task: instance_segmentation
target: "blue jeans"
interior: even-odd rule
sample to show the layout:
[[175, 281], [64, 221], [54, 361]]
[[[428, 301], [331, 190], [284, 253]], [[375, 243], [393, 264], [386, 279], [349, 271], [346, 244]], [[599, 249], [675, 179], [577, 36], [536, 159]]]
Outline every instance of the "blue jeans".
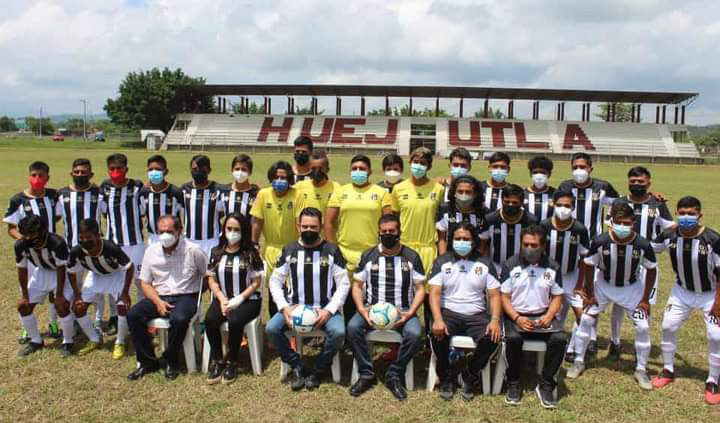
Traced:
[[[404, 372], [408, 363], [414, 356], [423, 344], [424, 340], [421, 326], [418, 318], [414, 316], [401, 327], [395, 328], [402, 336], [402, 340], [397, 357], [389, 366], [385, 376], [386, 380], [394, 378], [399, 378]], [[365, 335], [372, 329], [361, 314], [356, 313], [352, 318], [348, 324], [348, 338], [354, 357], [358, 364], [359, 376], [362, 378], [372, 379], [375, 377], [373, 365]]]
[[[328, 320], [322, 330], [327, 334], [321, 351], [315, 361], [315, 373], [325, 374], [330, 367], [333, 359], [344, 339], [345, 335], [345, 327], [342, 315], [338, 314], [333, 314]], [[282, 311], [278, 311], [268, 322], [265, 329], [266, 333], [277, 350], [279, 351], [282, 361], [288, 364], [294, 369], [303, 367], [302, 361], [299, 354], [290, 348], [289, 341], [285, 334], [288, 329]]]

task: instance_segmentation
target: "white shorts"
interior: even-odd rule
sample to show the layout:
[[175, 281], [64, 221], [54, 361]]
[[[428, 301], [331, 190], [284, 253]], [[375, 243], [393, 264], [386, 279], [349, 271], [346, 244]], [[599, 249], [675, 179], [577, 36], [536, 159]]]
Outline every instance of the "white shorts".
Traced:
[[578, 308], [582, 308], [583, 304], [582, 298], [574, 293], [575, 288], [578, 276], [578, 271], [576, 271], [566, 274], [562, 276], [563, 280], [563, 286], [565, 301], [573, 307]]
[[[656, 267], [657, 273], [656, 271], [656, 276], [654, 282], [653, 287], [650, 294], [649, 301], [650, 305], [655, 305], [657, 300], [658, 287], [659, 275], [659, 267]], [[647, 269], [639, 265], [637, 273], [637, 282], [644, 284], [646, 275]]]
[[669, 319], [683, 321], [687, 319], [692, 311], [697, 310], [702, 310], [704, 320], [707, 325], [713, 324], [718, 325], [717, 320], [709, 314], [714, 304], [716, 292], [715, 290], [707, 292], [696, 293], [688, 290], [677, 284], [674, 284], [664, 312], [664, 319]]
[[609, 303], [613, 303], [618, 305], [629, 311], [635, 310], [642, 299], [644, 291], [644, 284], [637, 282], [627, 286], [619, 287], [612, 285], [601, 279], [595, 281], [594, 286], [594, 294], [597, 304], [590, 307], [587, 311], [588, 314], [595, 315], [602, 313]]
[[[57, 288], [57, 272], [54, 270], [48, 270], [37, 266], [28, 277], [28, 299], [31, 304], [41, 304], [50, 292], [56, 292]], [[68, 301], [72, 301], [74, 294], [70, 283], [66, 276], [63, 292], [63, 297]]]
[[83, 285], [81, 293], [82, 301], [88, 303], [95, 303], [101, 301], [105, 294], [110, 295], [115, 303], [117, 302], [124, 286], [126, 271], [117, 271], [109, 274], [100, 274], [93, 272], [88, 272], [88, 275]]
[[191, 240], [186, 238], [186, 241], [198, 247], [205, 253], [207, 257], [210, 257], [211, 250], [219, 244], [219, 238], [215, 238], [206, 240]]
[[139, 275], [145, 251], [145, 244], [138, 244], [131, 246], [121, 246], [121, 248], [129, 258], [133, 264], [135, 268], [135, 274]]

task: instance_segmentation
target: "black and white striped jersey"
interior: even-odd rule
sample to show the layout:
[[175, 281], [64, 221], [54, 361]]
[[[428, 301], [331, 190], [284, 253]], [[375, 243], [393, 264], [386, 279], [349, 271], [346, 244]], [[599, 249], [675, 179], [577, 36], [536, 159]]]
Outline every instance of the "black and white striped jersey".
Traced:
[[717, 279], [716, 270], [720, 265], [720, 234], [709, 228], [705, 227], [701, 233], [692, 238], [683, 237], [676, 228], [668, 229], [658, 235], [652, 243], [653, 248], [657, 252], [669, 251], [671, 261], [673, 269], [676, 274], [676, 282], [685, 289], [694, 292], [705, 292], [714, 291], [717, 286]]
[[25, 240], [17, 240], [14, 245], [16, 261], [16, 266], [20, 268], [27, 268], [28, 261], [36, 267], [48, 270], [55, 270], [59, 267], [66, 266], [69, 256], [67, 245], [64, 239], [58, 235], [53, 233], [48, 233], [48, 237], [44, 246], [39, 249], [34, 248]]
[[111, 240], [116, 244], [120, 246], [130, 246], [143, 244], [142, 219], [142, 211], [140, 201], [140, 192], [144, 185], [141, 180], [128, 179], [126, 185], [119, 187], [113, 184], [108, 178], [100, 186], [101, 194], [103, 197], [103, 209], [107, 222], [107, 230], [106, 239]]
[[481, 181], [480, 184], [483, 195], [485, 208], [489, 211], [491, 211], [502, 208], [502, 203], [501, 199], [503, 189], [506, 184], [501, 187], [497, 188], [490, 185], [489, 181]]
[[[315, 247], [307, 248], [297, 241], [285, 246], [282, 251], [270, 280], [271, 292], [279, 310], [288, 305], [305, 305], [313, 307], [326, 307], [333, 312], [342, 307], [349, 290], [349, 281], [346, 269], [346, 262], [338, 247], [334, 244], [324, 241]], [[282, 288], [286, 279], [288, 283], [284, 298], [277, 298], [282, 295]], [[334, 295], [339, 291], [341, 295]]]
[[501, 275], [501, 292], [511, 296], [510, 302], [514, 310], [522, 315], [538, 315], [546, 312], [551, 302], [552, 296], [564, 295], [562, 275], [558, 264], [544, 255], [538, 264], [529, 264], [518, 255], [511, 258], [503, 264]]
[[524, 189], [524, 207], [529, 213], [534, 215], [541, 221], [549, 218], [553, 216], [553, 196], [556, 190], [554, 187], [546, 187], [546, 190], [542, 192], [534, 192], [527, 188]]
[[156, 192], [150, 187], [143, 187], [140, 192], [141, 206], [142, 213], [146, 216], [146, 222], [148, 234], [157, 234], [157, 222], [160, 217], [166, 215], [172, 215], [180, 218], [184, 211], [184, 199], [182, 191], [176, 186], [172, 184], [169, 184], [162, 192]]
[[236, 191], [232, 188], [232, 184], [223, 187], [221, 196], [224, 207], [225, 213], [228, 214], [235, 212], [239, 212], [241, 215], [249, 217], [249, 213], [257, 195], [259, 188], [257, 185], [251, 185], [248, 190], [241, 192]]
[[211, 181], [207, 187], [200, 189], [195, 188], [193, 181], [184, 184], [181, 188], [184, 196], [185, 224], [185, 234], [187, 238], [194, 241], [207, 240], [213, 239], [218, 237], [221, 230], [220, 219], [225, 210], [221, 196], [222, 192], [221, 190], [222, 186], [214, 181]]
[[595, 237], [592, 241], [587, 255], [584, 260], [589, 266], [596, 266], [601, 270], [600, 274], [606, 283], [619, 287], [627, 286], [637, 282], [637, 270], [641, 266], [647, 269], [652, 269], [657, 267], [656, 257], [653, 248], [648, 240], [636, 234], [631, 242], [624, 244], [617, 243], [609, 233], [604, 233]]
[[78, 228], [81, 221], [87, 219], [95, 219], [100, 225], [103, 203], [103, 199], [101, 191], [99, 187], [93, 185], [85, 191], [76, 191], [69, 187], [65, 187], [58, 190], [58, 199], [56, 207], [56, 214], [61, 215], [63, 220], [65, 232], [65, 237], [69, 247], [72, 248], [78, 244]]
[[545, 229], [546, 235], [546, 253], [549, 258], [558, 264], [563, 275], [574, 272], [578, 269], [578, 262], [588, 251], [590, 243], [588, 232], [584, 225], [575, 219], [569, 227], [562, 231], [558, 230], [552, 222], [553, 218], [548, 218], [539, 223]]
[[522, 229], [538, 222], [536, 217], [523, 210], [521, 218], [516, 222], [509, 225], [503, 217], [502, 209], [491, 212], [487, 214], [479, 236], [482, 239], [490, 241], [490, 255], [494, 263], [500, 265], [520, 251], [521, 241], [521, 233]]
[[600, 179], [592, 178], [590, 185], [582, 188], [578, 188], [573, 180], [564, 181], [558, 188], [558, 190], [572, 192], [576, 199], [574, 215], [588, 230], [591, 237], [601, 234], [603, 231], [604, 206], [611, 205], [613, 201], [619, 197], [619, 195], [612, 185], [608, 182]]
[[455, 206], [446, 202], [440, 204], [436, 217], [436, 230], [446, 233], [446, 242], [450, 239], [451, 235], [456, 227], [461, 223], [465, 222], [470, 224], [477, 229], [481, 228], [484, 221], [485, 212], [484, 208], [480, 210], [475, 210], [466, 213], [458, 211]]
[[[635, 217], [633, 230], [648, 240], [654, 240], [656, 236], [669, 227], [673, 225], [673, 219], [671, 214], [665, 203], [658, 200], [652, 194], [645, 202], [637, 203], [631, 200], [628, 196], [624, 197], [633, 208]], [[611, 220], [608, 214], [607, 220]]]
[[379, 303], [389, 303], [402, 310], [408, 310], [412, 304], [415, 293], [415, 284], [425, 281], [425, 272], [419, 255], [413, 250], [403, 245], [397, 255], [387, 256], [382, 253], [382, 246], [376, 246], [365, 251], [362, 255], [353, 279], [363, 282], [365, 286], [365, 304], [373, 305]]
[[121, 248], [110, 240], [102, 240], [102, 246], [100, 251], [97, 256], [90, 256], [80, 245], [70, 248], [68, 270], [71, 273], [80, 273], [83, 268], [91, 272], [104, 275], [129, 269], [132, 264], [129, 258]]
[[[216, 279], [223, 293], [228, 300], [244, 292], [251, 284], [254, 279], [263, 277], [263, 266], [262, 262], [253, 265], [248, 257], [251, 256], [240, 251], [232, 253], [224, 251], [220, 254], [216, 254], [214, 248], [208, 264], [208, 275]], [[261, 299], [260, 290], [256, 290], [248, 299]]]
[[46, 188], [42, 197], [34, 197], [30, 196], [24, 192], [17, 193], [10, 199], [9, 204], [3, 219], [3, 222], [17, 226], [22, 218], [31, 215], [39, 216], [46, 224], [47, 229], [52, 233], [56, 233], [56, 217], [57, 215], [56, 206], [58, 195], [57, 190]]
[[472, 253], [468, 257], [460, 258], [453, 252], [449, 252], [436, 259], [430, 273], [429, 284], [442, 287], [441, 307], [457, 313], [472, 315], [487, 311], [486, 297], [488, 289], [498, 289], [500, 284], [495, 267], [489, 258], [480, 256], [476, 253]]

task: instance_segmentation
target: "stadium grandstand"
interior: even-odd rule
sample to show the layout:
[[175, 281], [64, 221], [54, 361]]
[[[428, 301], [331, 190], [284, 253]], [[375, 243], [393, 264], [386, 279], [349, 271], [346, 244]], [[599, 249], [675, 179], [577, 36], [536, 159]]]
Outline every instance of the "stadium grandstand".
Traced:
[[[300, 85], [204, 85], [179, 87], [176, 93], [185, 113], [178, 114], [174, 124], [162, 144], [163, 149], [270, 151], [289, 151], [296, 136], [307, 135], [330, 152], [372, 151], [381, 154], [394, 150], [404, 156], [417, 146], [426, 146], [442, 157], [455, 147], [463, 146], [472, 152], [505, 151], [518, 158], [541, 153], [559, 158], [582, 150], [603, 160], [696, 163], [703, 161], [694, 145], [690, 143], [685, 123], [686, 108], [697, 97], [697, 93], [461, 87], [423, 86]], [[395, 116], [391, 114], [390, 99], [408, 100], [409, 109], [413, 111], [413, 99], [435, 99], [435, 116]], [[199, 96], [214, 96], [218, 113], [193, 113]], [[385, 101], [384, 115], [366, 115], [366, 99], [381, 98]], [[336, 97], [336, 106], [334, 115], [318, 113], [318, 97]], [[343, 99], [360, 98], [360, 114], [342, 114]], [[310, 97], [310, 114], [296, 115], [295, 96]], [[504, 119], [490, 118], [490, 100], [507, 104]], [[456, 116], [441, 116], [440, 99], [457, 101]], [[631, 121], [617, 122], [615, 104], [631, 105]], [[482, 101], [480, 110], [469, 117], [463, 116], [465, 100]], [[532, 114], [524, 118], [516, 117], [515, 109], [518, 102], [532, 103]], [[263, 114], [249, 114], [250, 98], [261, 100]], [[579, 116], [566, 116], [565, 107], [572, 103], [579, 104], [582, 110]], [[591, 107], [609, 103], [601, 120], [591, 114]], [[541, 119], [541, 106], [547, 107], [548, 102], [554, 109], [554, 119]], [[283, 102], [283, 114], [273, 113], [272, 99]], [[655, 108], [652, 121], [640, 118], [644, 105], [645, 110]], [[238, 107], [228, 109], [229, 97], [239, 97]]]

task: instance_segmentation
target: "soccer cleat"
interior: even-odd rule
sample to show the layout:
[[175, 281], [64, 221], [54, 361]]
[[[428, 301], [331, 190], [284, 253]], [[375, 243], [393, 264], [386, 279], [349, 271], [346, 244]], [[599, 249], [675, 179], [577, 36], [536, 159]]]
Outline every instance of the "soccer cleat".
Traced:
[[211, 385], [216, 384], [221, 381], [224, 368], [224, 362], [220, 361], [213, 360], [210, 364], [207, 375], [207, 384]]
[[634, 374], [634, 378], [638, 383], [641, 388], [647, 390], [652, 390], [653, 385], [652, 385], [646, 371], [644, 370], [636, 370]]
[[48, 326], [49, 329], [48, 336], [55, 339], [59, 339], [62, 335], [59, 326], [57, 322], [50, 322]]
[[557, 404], [554, 394], [554, 389], [552, 385], [545, 383], [536, 385], [535, 391], [540, 402], [543, 408], [549, 409], [556, 408]]
[[461, 394], [462, 399], [466, 401], [471, 401], [474, 397], [476, 389], [476, 385], [477, 381], [473, 379], [472, 375], [468, 372], [463, 371], [460, 377], [462, 391]]
[[37, 351], [43, 347], [43, 345], [44, 344], [40, 343], [29, 342], [22, 347], [18, 353], [18, 357], [22, 357], [27, 356]]
[[588, 344], [587, 348], [586, 349], [586, 353], [589, 355], [597, 355], [598, 351], [597, 342], [593, 340], [591, 340]]
[[659, 389], [664, 387], [674, 381], [674, 373], [664, 368], [663, 368], [661, 372], [656, 377], [652, 379], [652, 384], [654, 388]]
[[621, 349], [619, 344], [616, 344], [612, 342], [611, 341], [608, 350], [608, 359], [612, 359], [612, 360], [616, 361], [620, 360]]
[[569, 363], [574, 363], [576, 355], [575, 354], [573, 351], [567, 351], [565, 355], [564, 360]]
[[61, 358], [65, 358], [70, 357], [73, 353], [73, 344], [71, 343], [63, 343], [61, 347], [60, 352], [60, 356]]
[[291, 391], [298, 391], [305, 387], [305, 370], [301, 367], [292, 369], [293, 379], [291, 385]]
[[522, 390], [519, 382], [507, 382], [507, 390], [505, 399], [505, 403], [511, 405], [520, 405], [522, 398]]
[[441, 398], [448, 401], [452, 399], [455, 393], [456, 389], [455, 384], [452, 379], [446, 379], [448, 380], [441, 381], [439, 394]]
[[579, 377], [583, 372], [585, 368], [584, 363], [576, 361], [575, 361], [571, 367], [566, 373], [566, 377], [570, 379], [575, 379]]
[[705, 392], [704, 396], [707, 404], [714, 405], [720, 404], [720, 390], [717, 383], [707, 382], [705, 386]]
[[100, 349], [102, 345], [102, 341], [97, 342], [89, 341], [78, 351], [78, 355], [83, 356], [88, 354], [96, 350]]
[[113, 348], [112, 358], [115, 360], [119, 360], [123, 358], [125, 354], [125, 345], [123, 344], [115, 344]]
[[308, 375], [305, 379], [305, 388], [310, 391], [316, 389], [320, 386], [321, 382], [321, 375], [317, 372], [312, 372], [312, 373]]
[[27, 343], [30, 341], [30, 337], [28, 335], [27, 331], [23, 328], [18, 338], [18, 343], [22, 345]]

